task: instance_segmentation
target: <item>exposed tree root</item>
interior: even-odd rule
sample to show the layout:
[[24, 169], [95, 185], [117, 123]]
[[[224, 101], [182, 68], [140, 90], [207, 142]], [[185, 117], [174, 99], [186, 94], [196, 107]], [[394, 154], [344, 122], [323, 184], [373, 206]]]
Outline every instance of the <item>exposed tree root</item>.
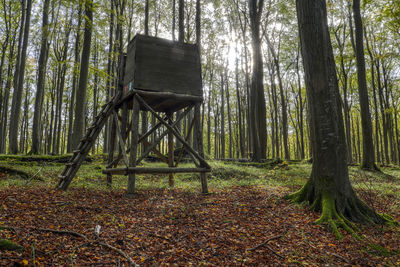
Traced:
[[361, 170], [373, 172], [376, 172], [383, 173], [381, 169], [374, 163], [372, 166], [364, 165], [361, 166]]
[[315, 188], [309, 180], [300, 190], [285, 197], [295, 203], [299, 203], [308, 202], [311, 206], [311, 210], [320, 211], [321, 215], [319, 219], [314, 222], [317, 224], [321, 224], [328, 225], [337, 238], [341, 240], [342, 236], [338, 229], [341, 228], [350, 233], [357, 239], [362, 239], [355, 233], [359, 231], [355, 223], [361, 223], [374, 225], [379, 224], [397, 225], [398, 223], [391, 217], [385, 214], [378, 214], [370, 208], [358, 198], [351, 189], [352, 195], [346, 198], [335, 199], [334, 194], [326, 190], [321, 190], [320, 192], [316, 192]]

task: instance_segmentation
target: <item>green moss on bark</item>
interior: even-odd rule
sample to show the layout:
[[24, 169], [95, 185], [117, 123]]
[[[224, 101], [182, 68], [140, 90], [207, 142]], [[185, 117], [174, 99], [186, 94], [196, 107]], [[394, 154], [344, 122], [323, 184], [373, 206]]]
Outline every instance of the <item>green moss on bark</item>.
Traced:
[[[311, 209], [315, 211], [321, 211], [321, 217], [314, 223], [328, 225], [337, 238], [341, 240], [342, 236], [338, 229], [341, 228], [350, 233], [357, 239], [361, 239], [356, 232], [359, 231], [358, 227], [340, 211], [338, 211], [337, 204], [333, 194], [331, 192], [327, 191], [314, 192], [315, 188], [311, 188], [309, 182], [298, 191], [285, 197], [295, 203], [301, 203], [306, 202], [311, 203]], [[386, 214], [381, 215], [377, 214], [354, 195], [347, 200], [348, 204], [343, 210], [353, 215], [353, 218], [361, 218], [362, 221], [358, 220], [358, 222], [376, 225], [377, 224], [398, 225], [398, 222]], [[313, 193], [311, 198], [310, 196], [310, 189]]]

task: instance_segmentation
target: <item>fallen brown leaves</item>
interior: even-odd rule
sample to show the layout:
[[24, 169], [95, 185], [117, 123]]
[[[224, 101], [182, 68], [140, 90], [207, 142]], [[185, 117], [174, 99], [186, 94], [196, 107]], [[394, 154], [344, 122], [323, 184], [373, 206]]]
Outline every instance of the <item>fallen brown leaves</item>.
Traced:
[[[137, 264], [144, 265], [207, 265], [224, 266], [247, 265], [371, 265], [385, 264], [394, 266], [400, 263], [400, 255], [386, 256], [366, 246], [366, 241], [360, 242], [344, 232], [344, 240], [336, 240], [332, 233], [321, 227], [313, 224], [319, 215], [309, 211], [304, 207], [293, 205], [282, 199], [278, 189], [268, 189], [256, 187], [236, 187], [226, 191], [218, 191], [208, 196], [179, 190], [156, 190], [140, 191], [134, 199], [126, 198], [123, 192], [88, 191], [84, 189], [73, 189], [65, 193], [43, 188], [35, 189], [15, 188], [0, 191], [0, 225], [7, 225], [16, 228], [0, 230], [0, 239], [9, 239], [25, 247], [25, 252], [0, 251], [0, 266], [7, 266], [15, 263], [32, 265], [34, 257], [36, 266], [60, 265], [65, 266], [84, 266], [98, 264], [105, 266], [128, 265], [128, 260], [115, 250], [101, 244], [101, 242], [120, 250], [125, 253]], [[361, 235], [368, 235], [368, 240], [383, 247], [389, 252], [400, 250], [400, 235], [398, 229], [378, 229], [364, 226]], [[79, 236], [57, 233], [57, 231], [69, 231], [79, 233], [96, 242], [91, 242]], [[96, 225], [101, 225], [100, 238], [95, 237], [94, 229]], [[394, 217], [400, 221], [400, 210]], [[39, 229], [51, 229], [56, 231], [43, 231]]]

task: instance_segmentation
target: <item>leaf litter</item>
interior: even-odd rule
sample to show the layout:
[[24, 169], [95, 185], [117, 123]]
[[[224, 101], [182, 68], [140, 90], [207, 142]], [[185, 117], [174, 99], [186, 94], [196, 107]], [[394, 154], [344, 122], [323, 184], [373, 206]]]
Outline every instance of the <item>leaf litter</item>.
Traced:
[[[390, 227], [381, 228], [369, 226], [363, 226], [360, 235], [365, 237], [364, 241], [359, 241], [343, 231], [343, 239], [338, 241], [329, 230], [312, 223], [320, 216], [301, 205], [294, 205], [281, 198], [288, 192], [286, 187], [275, 187], [239, 186], [221, 190], [215, 190], [209, 196], [178, 189], [160, 189], [142, 190], [133, 198], [127, 198], [122, 191], [100, 191], [74, 188], [67, 192], [56, 191], [48, 188], [28, 188], [14, 187], [0, 190], [0, 239], [8, 239], [24, 247], [24, 252], [0, 250], [0, 266], [86, 266], [90, 265], [109, 266], [129, 266], [128, 256], [135, 264], [142, 266], [160, 265], [165, 266], [175, 265], [238, 266], [274, 265], [285, 266], [376, 266], [380, 265], [395, 266], [400, 265], [400, 232], [398, 228]], [[400, 211], [397, 211], [393, 218], [400, 220]], [[78, 236], [62, 232], [78, 233]], [[126, 254], [126, 258], [118, 251]]]

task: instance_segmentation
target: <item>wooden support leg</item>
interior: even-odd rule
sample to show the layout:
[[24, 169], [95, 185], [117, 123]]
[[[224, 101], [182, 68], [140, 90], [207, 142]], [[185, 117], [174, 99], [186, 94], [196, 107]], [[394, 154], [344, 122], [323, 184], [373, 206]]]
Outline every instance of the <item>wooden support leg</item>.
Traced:
[[[113, 162], [115, 146], [116, 128], [117, 125], [116, 124], [115, 120], [112, 119], [111, 122], [111, 129], [109, 137], [109, 150], [108, 163], [111, 164], [109, 163]], [[107, 184], [110, 188], [112, 185], [112, 174], [107, 174]]]
[[203, 194], [207, 194], [209, 193], [208, 191], [207, 176], [206, 178], [207, 174], [205, 172], [201, 172], [203, 173], [200, 173], [200, 177], [201, 183], [202, 192]]
[[[139, 103], [136, 96], [133, 97], [132, 119], [132, 124], [131, 145], [130, 153], [129, 166], [132, 167], [136, 167], [136, 162], [138, 143], [138, 139], [139, 135], [138, 131], [139, 119]], [[135, 192], [135, 182], [136, 176], [135, 172], [129, 173], [127, 192], [128, 195], [133, 195]]]
[[123, 104], [122, 112], [121, 125], [121, 130], [122, 128], [121, 134], [124, 142], [125, 142], [127, 133], [126, 128], [127, 130], [128, 116], [128, 105], [126, 101]]
[[[173, 134], [171, 130], [168, 130], [168, 166], [170, 167], [174, 167], [174, 149]], [[169, 186], [172, 187], [174, 186], [174, 177], [173, 173], [170, 173], [169, 176]], [[174, 113], [171, 112], [167, 113], [168, 119], [168, 123], [171, 124], [172, 124], [173, 120], [172, 119], [173, 114]]]
[[[204, 157], [203, 142], [203, 135], [201, 127], [200, 114], [200, 103], [195, 104], [194, 115], [194, 119], [195, 123], [194, 128], [194, 134], [195, 138], [194, 142], [196, 143], [196, 147], [198, 152], [201, 157]], [[202, 191], [203, 195], [208, 193], [208, 187], [207, 183], [206, 174], [205, 172], [201, 172], [200, 175]], [[200, 165], [204, 167], [202, 164]]]

